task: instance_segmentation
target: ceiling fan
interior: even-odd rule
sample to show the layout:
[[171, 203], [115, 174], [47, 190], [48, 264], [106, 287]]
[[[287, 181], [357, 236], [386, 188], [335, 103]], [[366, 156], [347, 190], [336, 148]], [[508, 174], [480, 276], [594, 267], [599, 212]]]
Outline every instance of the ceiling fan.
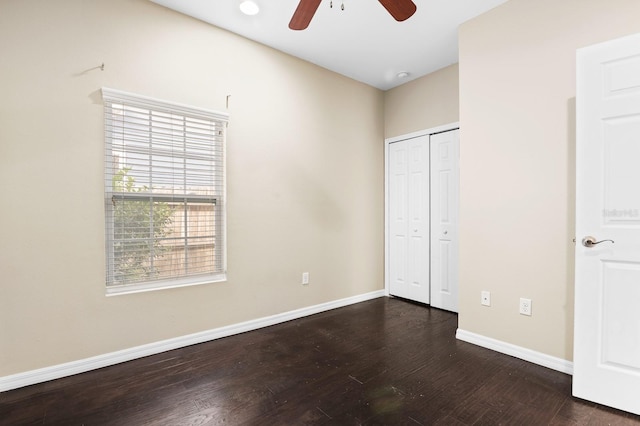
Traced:
[[[307, 28], [320, 4], [322, 0], [300, 0], [298, 5], [289, 24], [289, 28], [293, 30], [303, 30]], [[417, 8], [412, 0], [378, 0], [392, 16], [397, 21], [404, 21], [413, 15]]]

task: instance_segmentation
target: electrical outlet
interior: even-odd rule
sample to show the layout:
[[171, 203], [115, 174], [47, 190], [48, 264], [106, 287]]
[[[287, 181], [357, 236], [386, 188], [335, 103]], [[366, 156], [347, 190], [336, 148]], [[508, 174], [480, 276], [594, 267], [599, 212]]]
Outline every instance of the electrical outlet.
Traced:
[[307, 272], [303, 272], [302, 275], [302, 285], [308, 285], [309, 283], [309, 273]]
[[491, 306], [491, 296], [489, 291], [481, 291], [481, 304], [485, 306]]
[[531, 316], [532, 314], [532, 303], [531, 299], [524, 298], [520, 298], [519, 313], [522, 315]]

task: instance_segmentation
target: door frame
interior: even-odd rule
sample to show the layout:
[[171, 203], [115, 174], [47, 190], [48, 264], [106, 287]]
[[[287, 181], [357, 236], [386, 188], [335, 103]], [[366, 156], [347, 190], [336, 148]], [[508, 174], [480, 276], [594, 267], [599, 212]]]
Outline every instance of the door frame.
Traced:
[[460, 128], [459, 121], [422, 130], [394, 137], [386, 138], [384, 142], [384, 221], [385, 225], [384, 234], [384, 291], [386, 296], [390, 297], [390, 284], [389, 245], [389, 148], [390, 144], [401, 141], [448, 131], [455, 130]]

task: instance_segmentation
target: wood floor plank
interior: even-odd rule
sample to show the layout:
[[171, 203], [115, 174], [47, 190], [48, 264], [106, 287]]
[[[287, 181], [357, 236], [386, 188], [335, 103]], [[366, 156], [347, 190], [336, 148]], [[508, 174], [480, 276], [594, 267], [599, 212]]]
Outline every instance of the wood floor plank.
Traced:
[[255, 331], [139, 359], [79, 375], [6, 392], [0, 394], [0, 425], [376, 425], [464, 425], [640, 425], [640, 417], [572, 398], [570, 376], [514, 358], [456, 340], [457, 315], [394, 298], [380, 298]]

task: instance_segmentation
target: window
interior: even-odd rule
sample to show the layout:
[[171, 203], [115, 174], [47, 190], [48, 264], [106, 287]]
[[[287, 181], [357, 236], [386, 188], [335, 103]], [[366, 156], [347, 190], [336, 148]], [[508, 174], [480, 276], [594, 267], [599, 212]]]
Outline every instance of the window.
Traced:
[[109, 89], [103, 88], [105, 120], [105, 202], [107, 267], [106, 282], [108, 294], [141, 291], [224, 280], [226, 276], [225, 241], [225, 134], [228, 118], [226, 114], [175, 104]]

